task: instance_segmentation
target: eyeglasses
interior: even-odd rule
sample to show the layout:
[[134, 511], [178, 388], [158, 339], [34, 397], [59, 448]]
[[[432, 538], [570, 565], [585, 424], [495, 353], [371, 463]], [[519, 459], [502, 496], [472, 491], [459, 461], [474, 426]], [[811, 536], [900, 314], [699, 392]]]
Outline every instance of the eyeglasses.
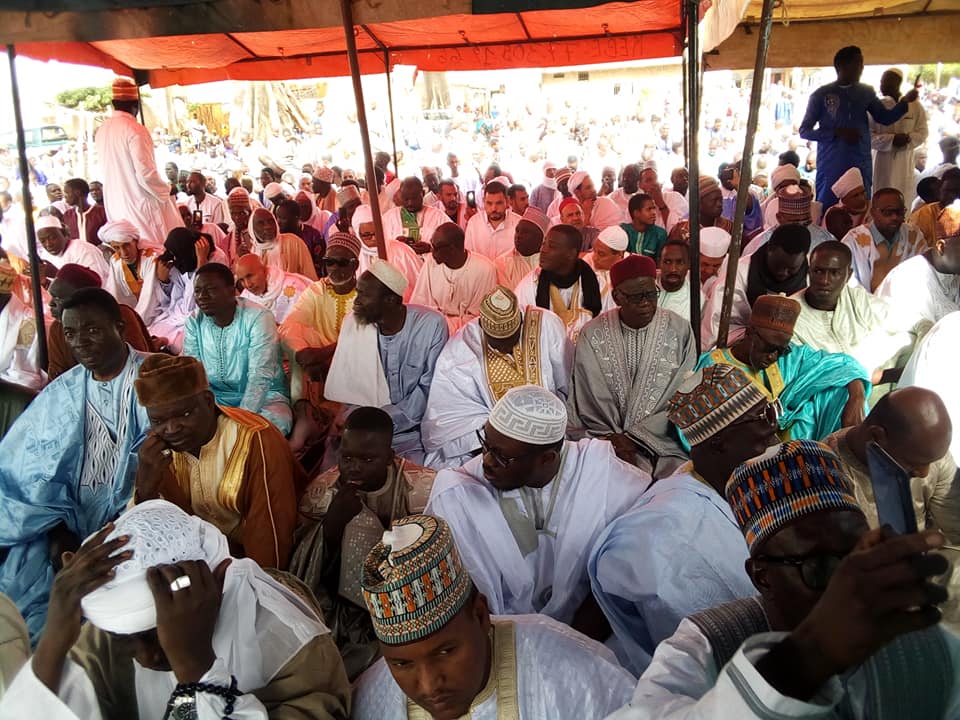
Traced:
[[651, 304], [656, 303], [660, 294], [659, 288], [655, 290], [630, 294], [619, 291], [620, 295], [627, 304], [638, 305], [642, 304], [646, 302]]
[[824, 554], [801, 555], [795, 556], [775, 556], [761, 555], [754, 558], [755, 562], [763, 562], [793, 567], [797, 569], [805, 586], [811, 590], [822, 591], [826, 589], [832, 576], [846, 555], [828, 553]]
[[513, 457], [506, 457], [488, 444], [481, 430], [477, 428], [476, 433], [483, 455], [490, 455], [499, 466], [505, 469], [517, 462], [534, 456], [544, 451], [539, 448], [529, 452]]
[[327, 267], [335, 267], [344, 268], [348, 267], [357, 260], [351, 258], [323, 258], [323, 264]]
[[731, 423], [729, 427], [746, 424], [762, 420], [766, 422], [772, 429], [779, 429], [779, 422], [780, 410], [779, 403], [766, 403], [762, 410], [762, 412], [743, 416]]

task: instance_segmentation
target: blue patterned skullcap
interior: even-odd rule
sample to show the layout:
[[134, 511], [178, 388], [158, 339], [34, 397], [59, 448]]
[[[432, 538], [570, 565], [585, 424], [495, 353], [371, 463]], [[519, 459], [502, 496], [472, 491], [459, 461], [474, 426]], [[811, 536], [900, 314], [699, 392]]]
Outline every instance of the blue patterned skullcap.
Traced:
[[448, 524], [442, 518], [426, 515], [414, 515], [394, 521], [392, 529], [385, 532], [381, 541], [370, 551], [363, 565], [361, 580], [364, 599], [371, 616], [375, 633], [381, 642], [390, 645], [400, 645], [423, 639], [442, 629], [468, 602], [473, 588], [472, 581], [463, 565]]
[[838, 457], [824, 444], [809, 440], [797, 440], [770, 448], [766, 453], [743, 463], [735, 469], [725, 488], [725, 495], [752, 554], [757, 546], [794, 520], [818, 512], [833, 510], [852, 510], [862, 512]]

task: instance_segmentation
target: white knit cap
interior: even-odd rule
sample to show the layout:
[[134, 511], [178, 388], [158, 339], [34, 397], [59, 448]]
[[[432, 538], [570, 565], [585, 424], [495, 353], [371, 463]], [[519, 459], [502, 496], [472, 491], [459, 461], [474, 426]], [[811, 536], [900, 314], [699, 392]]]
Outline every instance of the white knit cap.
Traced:
[[125, 220], [116, 220], [105, 223], [99, 230], [97, 234], [101, 242], [112, 245], [116, 244], [120, 244], [140, 239], [138, 230], [133, 224]]
[[369, 268], [369, 272], [393, 292], [402, 297], [408, 286], [408, 279], [395, 266], [384, 260], [378, 258], [373, 261]]
[[361, 224], [373, 222], [372, 210], [370, 205], [362, 204], [356, 208], [351, 218], [351, 226], [355, 235], [359, 238], [360, 234], [359, 228]]
[[831, 187], [832, 191], [837, 198], [842, 200], [846, 195], [859, 188], [865, 187], [862, 175], [858, 168], [852, 167], [845, 172]]
[[267, 199], [271, 199], [278, 196], [284, 194], [283, 188], [280, 184], [275, 182], [270, 182], [264, 189], [264, 195]]
[[589, 175], [586, 171], [579, 170], [570, 177], [567, 185], [569, 192], [574, 193]]
[[796, 183], [799, 183], [801, 177], [797, 168], [791, 164], [778, 165], [771, 173], [770, 178], [771, 187], [775, 190], [785, 181], [792, 180]]
[[704, 227], [700, 229], [700, 253], [707, 257], [716, 259], [726, 256], [731, 242], [731, 235], [724, 229], [717, 227]]
[[108, 632], [126, 635], [140, 633], [155, 628], [157, 623], [155, 601], [146, 577], [146, 570], [155, 566], [193, 560], [204, 560], [212, 571], [230, 554], [226, 537], [214, 526], [198, 517], [189, 515], [175, 505], [165, 500], [150, 500], [137, 505], [120, 516], [107, 540], [128, 534], [131, 538], [123, 550], [133, 550], [133, 556], [115, 567], [115, 577], [104, 585], [82, 597], [81, 604], [84, 616], [95, 626]]
[[613, 251], [621, 252], [627, 249], [629, 240], [627, 234], [623, 228], [618, 225], [612, 225], [602, 230], [599, 234], [597, 239]]
[[508, 390], [493, 408], [489, 417], [489, 422], [492, 427], [505, 436], [524, 443], [535, 445], [550, 445], [561, 441], [566, 435], [567, 417], [565, 405], [558, 397], [542, 387], [533, 385], [523, 385]]
[[51, 215], [40, 215], [35, 221], [34, 226], [36, 231], [38, 232], [43, 229], [54, 228], [59, 230], [65, 233], [65, 229], [60, 220], [55, 215], [49, 214]]

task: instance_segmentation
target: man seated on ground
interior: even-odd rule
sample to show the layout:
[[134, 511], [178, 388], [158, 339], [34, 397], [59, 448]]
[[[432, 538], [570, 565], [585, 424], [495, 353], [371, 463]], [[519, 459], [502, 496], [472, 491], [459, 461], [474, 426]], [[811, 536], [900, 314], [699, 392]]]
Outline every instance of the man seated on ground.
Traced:
[[11, 384], [32, 390], [39, 390], [46, 384], [47, 378], [40, 365], [36, 320], [33, 310], [20, 299], [15, 288], [18, 274], [6, 260], [0, 260], [0, 395], [5, 400]]
[[385, 212], [383, 216], [383, 228], [385, 237], [410, 246], [420, 243], [430, 244], [437, 229], [450, 221], [444, 213], [431, 205], [424, 205], [424, 189], [420, 178], [412, 176], [404, 179], [400, 186], [400, 205]]
[[[65, 336], [62, 315], [64, 306], [77, 291], [88, 288], [101, 288], [100, 277], [88, 268], [73, 264], [68, 264], [61, 267], [48, 289], [50, 297], [49, 307], [52, 320], [46, 331], [47, 335], [48, 364], [47, 371], [50, 380], [55, 379], [77, 365], [78, 361], [71, 349], [71, 345]], [[121, 333], [123, 340], [135, 350], [142, 352], [152, 352], [152, 344], [150, 334], [139, 315], [131, 308], [121, 303], [119, 307], [120, 316], [123, 322]]]
[[[90, 191], [88, 183], [83, 178], [71, 178], [64, 182], [63, 191], [63, 198], [68, 207], [63, 218], [63, 222], [71, 238], [83, 240], [93, 245], [100, 245], [99, 231], [102, 226], [108, 222], [106, 212], [103, 205], [92, 205], [87, 201]], [[161, 239], [157, 238], [156, 243]]]
[[283, 271], [303, 275], [312, 280], [316, 280], [317, 276], [311, 253], [302, 239], [291, 233], [281, 233], [277, 220], [271, 212], [259, 207], [252, 214], [249, 225], [250, 234], [253, 241], [251, 252], [259, 257], [266, 265], [278, 267]]
[[399, 456], [420, 464], [424, 462], [424, 452], [421, 437], [421, 425], [437, 359], [448, 338], [447, 324], [438, 312], [414, 305], [405, 305], [402, 298], [406, 288], [406, 280], [399, 270], [385, 261], [378, 260], [359, 278], [352, 312], [344, 321], [324, 390], [326, 399], [350, 405], [381, 407], [389, 414], [394, 424], [394, 450]]
[[465, 325], [479, 316], [481, 302], [497, 285], [497, 271], [493, 261], [482, 255], [465, 249], [463, 230], [456, 224], [448, 222], [439, 226], [433, 234], [431, 255], [426, 259], [410, 299], [411, 303], [439, 311], [446, 319], [450, 336], [454, 335]]
[[533, 206], [527, 208], [521, 220], [517, 223], [514, 235], [514, 247], [496, 258], [498, 284], [511, 290], [515, 288], [524, 277], [539, 265], [539, 256], [543, 241], [549, 225], [546, 215]]
[[568, 190], [583, 208], [585, 226], [601, 231], [608, 227], [618, 225], [622, 219], [622, 210], [610, 198], [598, 195], [595, 184], [587, 172], [580, 170], [572, 174], [568, 182]]
[[493, 181], [486, 184], [482, 197], [483, 207], [467, 223], [465, 234], [465, 241], [467, 249], [485, 256], [492, 260], [509, 251], [513, 245], [516, 227], [522, 217], [509, 210], [506, 192], [506, 186], [499, 182]]
[[960, 196], [960, 169], [954, 167], [943, 174], [939, 184], [935, 202], [930, 202], [913, 212], [909, 219], [909, 224], [921, 231], [929, 249], [934, 244], [936, 237], [936, 226], [938, 218], [943, 209], [952, 205]]
[[195, 171], [188, 174], [186, 189], [189, 196], [186, 205], [191, 214], [199, 212], [203, 224], [226, 224], [227, 218], [226, 210], [222, 199], [206, 191], [206, 180], [201, 172]]
[[[669, 233], [677, 222], [688, 215], [688, 205], [684, 196], [674, 190], [663, 190], [658, 180], [657, 166], [654, 161], [641, 162], [640, 192], [652, 198], [656, 209], [655, 224]], [[631, 208], [631, 219], [635, 213]]]
[[[442, 518], [420, 515], [397, 521], [365, 559], [362, 578], [363, 592], [383, 658], [358, 680], [352, 717], [358, 720], [403, 720], [414, 717], [438, 719], [511, 717], [520, 720], [566, 717], [599, 720], [630, 696], [631, 676], [618, 666], [610, 650], [549, 618], [539, 615], [492, 618], [487, 600], [472, 580], [468, 564], [463, 562], [450, 527]], [[394, 602], [394, 598], [411, 598], [410, 603]]]
[[53, 279], [58, 269], [67, 264], [79, 265], [89, 269], [98, 275], [102, 283], [106, 283], [110, 275], [108, 264], [98, 247], [89, 243], [85, 240], [69, 238], [59, 219], [52, 215], [42, 215], [36, 219], [35, 226], [41, 278]]
[[[950, 452], [954, 428], [947, 408], [936, 392], [918, 387], [903, 387], [882, 397], [861, 424], [835, 432], [823, 440], [838, 456], [871, 528], [880, 526], [868, 464], [868, 447], [874, 443], [897, 463], [910, 477], [909, 488], [918, 527], [941, 530], [948, 542], [955, 545], [960, 539], [960, 481], [957, 477], [957, 466]], [[955, 631], [960, 625], [960, 597], [954, 593], [960, 589], [960, 574], [954, 572], [950, 601], [943, 608], [944, 622]]]
[[520, 282], [515, 291], [520, 307], [535, 306], [551, 310], [558, 315], [564, 323], [571, 341], [575, 342], [581, 328], [602, 311], [602, 299], [597, 275], [579, 256], [582, 240], [579, 231], [571, 225], [557, 225], [548, 230], [540, 252], [539, 267], [530, 273]]
[[226, 244], [230, 250], [227, 254], [231, 263], [252, 251], [253, 245], [253, 237], [250, 227], [250, 220], [255, 206], [250, 196], [245, 189], [239, 187], [230, 191], [227, 199], [227, 203], [231, 224], [226, 239]]
[[617, 459], [610, 441], [596, 439], [566, 442], [567, 415], [563, 401], [544, 388], [530, 385], [511, 388], [495, 405], [483, 430], [478, 432], [483, 453], [460, 468], [439, 471], [426, 511], [446, 519], [461, 543], [465, 566], [494, 614], [544, 613], [595, 638], [604, 638], [610, 633], [591, 593], [586, 562], [595, 541], [612, 520], [630, 509], [650, 484], [650, 476]]
[[522, 217], [524, 213], [529, 205], [529, 196], [525, 187], [520, 184], [512, 184], [507, 190], [508, 202], [511, 210], [516, 214]]
[[704, 295], [704, 302], [711, 296], [714, 285], [719, 280], [722, 284], [726, 278], [719, 278], [718, 274], [727, 257], [731, 240], [730, 233], [720, 228], [702, 228], [700, 234], [700, 282], [702, 291]]
[[671, 312], [657, 308], [656, 267], [652, 259], [639, 255], [632, 255], [614, 265], [611, 271], [615, 309], [604, 312], [584, 327], [577, 342], [567, 407], [571, 433], [610, 440], [617, 457], [659, 478], [671, 474], [687, 457], [667, 419], [667, 404], [697, 360], [693, 335], [689, 322]]
[[[690, 249], [688, 244], [681, 241], [671, 241], [662, 248], [658, 265], [658, 283], [660, 290], [658, 305], [661, 309], [669, 310], [683, 318], [689, 323], [691, 318], [690, 299]], [[701, 288], [699, 293], [701, 310], [704, 303], [704, 294]]]
[[891, 709], [897, 717], [952, 718], [960, 714], [960, 642], [952, 633], [934, 626], [948, 592], [930, 580], [947, 570], [946, 559], [929, 551], [944, 545], [944, 537], [934, 530], [898, 537], [883, 529], [870, 530], [837, 457], [819, 443], [799, 440], [774, 448], [736, 468], [725, 493], [746, 538], [750, 556], [746, 568], [760, 596], [742, 599], [692, 615], [681, 622], [676, 633], [660, 645], [627, 707], [610, 716], [610, 720], [670, 720], [682, 718], [876, 718]]
[[910, 209], [910, 222], [921, 230], [926, 238], [925, 228], [921, 227], [916, 220], [916, 212], [924, 206], [933, 203], [938, 203], [940, 194], [941, 182], [940, 178], [930, 176], [920, 179], [916, 184], [916, 195]]
[[[811, 235], [808, 229], [802, 225], [790, 224], [777, 227], [768, 242], [754, 253], [739, 260], [735, 280], [727, 345], [730, 346], [742, 337], [750, 317], [751, 309], [759, 297], [768, 294], [780, 294], [793, 295], [807, 286], [808, 256]], [[717, 279], [704, 309], [701, 330], [702, 347], [707, 348], [713, 347], [716, 343], [723, 301], [726, 263]]]
[[[740, 163], [721, 163], [718, 169], [717, 176], [720, 182], [722, 197], [722, 216], [732, 222], [735, 216], [737, 198], [740, 191], [741, 179]], [[744, 189], [747, 199], [743, 224], [743, 233], [744, 245], [763, 231], [763, 210], [758, 190], [751, 185]]]
[[[701, 175], [699, 192], [700, 202], [699, 209], [700, 227], [718, 227], [732, 233], [733, 226], [731, 221], [723, 217], [723, 199], [719, 183], [713, 177]], [[689, 243], [689, 220], [684, 219], [676, 223], [668, 235], [669, 240], [680, 240]]]
[[151, 432], [139, 450], [135, 502], [161, 497], [211, 523], [227, 536], [235, 555], [253, 558], [263, 567], [287, 568], [293, 543], [298, 501], [306, 480], [283, 435], [264, 418], [247, 410], [217, 404], [202, 365], [195, 358], [157, 354], [145, 359], [136, 382], [136, 393], [150, 418]]
[[114, 251], [109, 261], [110, 276], [107, 282], [107, 288], [121, 304], [133, 308], [147, 326], [153, 322], [159, 312], [159, 305], [157, 272], [158, 253], [150, 246], [141, 247], [139, 232], [133, 224], [123, 220], [106, 222], [101, 228], [98, 236], [105, 246]]
[[108, 717], [141, 718], [177, 717], [266, 719], [296, 716], [335, 720], [347, 718], [351, 692], [337, 650], [313, 603], [300, 595], [294, 579], [272, 577], [251, 560], [231, 557], [226, 537], [213, 526], [159, 499], [130, 509], [68, 556], [54, 584], [49, 620], [32, 660], [22, 669], [0, 704], [1, 715], [18, 718], [44, 707], [44, 717], [53, 720]]
[[482, 301], [479, 319], [468, 324], [446, 344], [437, 361], [422, 425], [422, 433], [427, 465], [436, 468], [459, 467], [479, 452], [480, 443], [476, 433], [484, 425], [494, 404], [512, 387], [529, 384], [542, 386], [562, 398], [566, 397], [572, 362], [573, 348], [558, 317], [550, 312], [531, 306], [521, 309], [514, 294], [505, 288], [498, 287]]
[[600, 288], [603, 309], [611, 309], [614, 305], [611, 295], [610, 269], [618, 262], [622, 260], [627, 249], [628, 241], [625, 231], [617, 224], [606, 228], [600, 232], [593, 244], [592, 249], [583, 256], [583, 261], [593, 269], [597, 277]]
[[346, 665], [348, 677], [353, 680], [376, 660], [379, 651], [363, 598], [360, 582], [363, 564], [368, 553], [379, 541], [383, 533], [401, 518], [422, 512], [427, 503], [436, 473], [397, 457], [392, 449], [393, 424], [389, 416], [380, 408], [362, 407], [352, 411], [346, 420], [341, 438], [338, 464], [311, 481], [300, 503], [301, 528], [289, 570], [309, 585], [319, 603]]
[[902, 353], [908, 356], [914, 340], [909, 327], [899, 327], [886, 301], [870, 293], [861, 286], [850, 284], [852, 255], [849, 247], [837, 241], [829, 241], [822, 244], [810, 254], [809, 268], [810, 286], [792, 296], [800, 305], [800, 314], [794, 328], [793, 343], [832, 353], [844, 353], [852, 357], [871, 373], [874, 384], [881, 382], [880, 371], [889, 367], [902, 367], [907, 358], [898, 358]]
[[197, 270], [194, 288], [199, 313], [188, 318], [185, 328], [183, 354], [196, 358], [203, 364], [210, 382], [210, 388], [218, 404], [259, 414], [274, 424], [286, 436], [292, 427], [290, 400], [282, 365], [279, 338], [274, 317], [269, 310], [244, 298], [236, 297], [234, 276], [227, 267], [216, 263], [210, 263]]
[[294, 424], [290, 437], [291, 448], [296, 452], [306, 451], [320, 442], [339, 410], [338, 405], [324, 399], [323, 388], [344, 319], [351, 313], [356, 295], [356, 279], [360, 242], [352, 235], [340, 232], [331, 234], [327, 242], [324, 263], [327, 276], [309, 286], [278, 329], [285, 350], [291, 355], [290, 372], [291, 399], [293, 403]]
[[870, 209], [870, 217], [867, 223], [853, 228], [841, 241], [850, 248], [853, 255], [853, 279], [870, 292], [875, 292], [890, 272], [906, 260], [924, 251], [928, 245], [918, 229], [904, 222], [906, 210], [902, 193], [892, 188], [882, 188], [874, 194]]
[[0, 555], [5, 556], [0, 567], [0, 590], [14, 601], [24, 617], [34, 640], [43, 626], [54, 570], [59, 567], [61, 553], [79, 547], [80, 541], [120, 513], [132, 496], [137, 462], [136, 453], [148, 430], [148, 420], [132, 389], [143, 355], [130, 349], [122, 337], [123, 323], [117, 302], [107, 292], [95, 287], [75, 291], [62, 309], [63, 333], [81, 364], [69, 370], [38, 394], [0, 441], [0, 506], [4, 507], [0, 529]]
[[634, 195], [629, 199], [628, 208], [630, 220], [619, 225], [627, 233], [628, 241], [627, 252], [641, 254], [656, 259], [667, 240], [667, 233], [657, 222], [657, 207], [652, 197], [641, 192]]
[[587, 227], [583, 207], [575, 197], [565, 198], [560, 204], [557, 224], [571, 225], [577, 229], [581, 236], [581, 252], [591, 250], [595, 241], [599, 234], [599, 230], [594, 227]]
[[935, 323], [950, 313], [960, 309], [960, 201], [942, 210], [938, 218], [934, 246], [905, 261], [892, 270], [877, 290], [877, 295], [888, 302], [901, 323], [910, 325]]
[[764, 452], [770, 446], [779, 444], [775, 408], [739, 369], [726, 365], [715, 365], [687, 379], [670, 401], [669, 417], [690, 444], [691, 461], [680, 468], [677, 473], [650, 486], [632, 511], [614, 520], [594, 546], [589, 566], [592, 589], [616, 636], [620, 661], [636, 676], [645, 670], [658, 644], [674, 633], [683, 617], [725, 602], [753, 595], [753, 587], [744, 569], [747, 553], [739, 527], [722, 493], [732, 472], [741, 463]]
[[194, 283], [198, 269], [208, 263], [210, 256], [210, 243], [195, 231], [187, 228], [175, 228], [168, 235], [164, 245], [164, 253], [158, 258], [156, 271], [158, 280], [159, 310], [157, 317], [149, 327], [151, 334], [157, 338], [158, 349], [178, 354], [182, 350], [185, 322], [195, 313], [197, 306], [194, 295]]
[[243, 288], [240, 296], [264, 307], [271, 311], [277, 324], [282, 323], [299, 300], [302, 294], [313, 281], [303, 276], [292, 273], [287, 273], [275, 266], [266, 266], [257, 255], [249, 254], [239, 259], [235, 265], [236, 278]]
[[208, 238], [211, 247], [209, 260], [213, 262], [229, 263], [231, 247], [227, 236], [223, 229], [217, 224], [202, 221], [200, 217], [191, 213], [186, 204], [178, 204], [178, 209], [182, 216], [183, 224], [186, 228], [194, 230], [202, 236]]
[[755, 303], [742, 338], [729, 347], [703, 353], [696, 369], [716, 364], [728, 364], [739, 368], [778, 407], [781, 436], [785, 439], [821, 439], [842, 427], [858, 424], [864, 417], [866, 395], [871, 388], [868, 373], [857, 361], [842, 353], [830, 353], [791, 343], [795, 323], [800, 313], [800, 303], [784, 296], [762, 295]]
[[284, 200], [273, 209], [281, 233], [294, 235], [301, 239], [308, 249], [312, 261], [312, 265], [318, 277], [322, 275], [322, 261], [325, 251], [325, 241], [321, 232], [310, 225], [301, 221], [300, 214], [300, 205], [294, 200]]
[[[790, 184], [781, 189], [777, 195], [778, 205], [775, 224], [757, 236], [747, 243], [743, 252], [744, 256], [751, 255], [758, 249], [769, 242], [770, 238], [778, 226], [790, 224], [799, 224], [807, 228], [811, 237], [810, 250], [814, 249], [824, 242], [836, 240], [827, 230], [812, 222], [812, 195], [809, 189], [797, 184]], [[704, 239], [701, 230], [701, 245]]]
[[866, 224], [870, 218], [870, 203], [860, 170], [855, 167], [851, 167], [832, 185], [831, 190], [838, 199], [838, 203], [830, 207], [823, 216], [823, 225], [836, 239], [842, 239], [851, 228], [855, 228], [862, 224]]
[[[352, 215], [352, 225], [353, 233], [361, 242], [359, 258], [358, 277], [365, 273], [378, 258], [378, 251], [372, 214], [372, 210], [369, 205], [360, 205]], [[423, 263], [422, 259], [407, 243], [385, 236], [385, 245], [388, 262], [399, 269], [407, 281], [408, 285], [404, 297], [404, 302], [408, 302], [416, 285]]]

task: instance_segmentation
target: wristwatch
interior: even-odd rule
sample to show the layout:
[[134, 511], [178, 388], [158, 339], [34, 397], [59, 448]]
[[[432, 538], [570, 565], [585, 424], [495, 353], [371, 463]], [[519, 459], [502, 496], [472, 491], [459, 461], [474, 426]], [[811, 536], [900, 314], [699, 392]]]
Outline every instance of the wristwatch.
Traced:
[[176, 697], [172, 701], [163, 720], [197, 720], [198, 716], [195, 696], [190, 695]]

